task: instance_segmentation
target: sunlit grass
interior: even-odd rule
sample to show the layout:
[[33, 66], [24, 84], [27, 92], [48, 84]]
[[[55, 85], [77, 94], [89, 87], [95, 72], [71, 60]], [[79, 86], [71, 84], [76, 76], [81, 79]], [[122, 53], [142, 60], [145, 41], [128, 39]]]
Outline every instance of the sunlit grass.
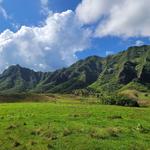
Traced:
[[109, 149], [113, 150], [120, 149], [120, 150], [125, 149], [140, 149], [145, 150], [150, 147], [150, 108], [132, 108], [115, 106], [97, 105], [93, 104], [93, 105], [81, 103], [77, 100], [73, 101], [69, 101], [62, 98], [62, 102], [44, 103], [26, 103], [4, 104], [0, 105], [0, 150], [13, 149], [25, 150], [23, 149], [42, 150], [54, 149], [59, 150], [82, 150], [87, 149], [91, 150], [100, 149], [105, 150]]

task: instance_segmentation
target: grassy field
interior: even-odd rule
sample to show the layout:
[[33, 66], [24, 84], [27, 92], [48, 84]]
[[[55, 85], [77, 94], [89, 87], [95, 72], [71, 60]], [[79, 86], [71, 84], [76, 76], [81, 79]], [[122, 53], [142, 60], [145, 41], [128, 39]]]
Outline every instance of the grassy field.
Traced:
[[150, 107], [140, 108], [134, 108], [124, 107], [82, 103], [78, 100], [66, 100], [64, 99], [59, 101], [54, 101], [50, 103], [13, 103], [5, 104], [7, 103], [0, 104], [0, 150], [52, 150], [50, 149], [59, 150], [150, 150]]

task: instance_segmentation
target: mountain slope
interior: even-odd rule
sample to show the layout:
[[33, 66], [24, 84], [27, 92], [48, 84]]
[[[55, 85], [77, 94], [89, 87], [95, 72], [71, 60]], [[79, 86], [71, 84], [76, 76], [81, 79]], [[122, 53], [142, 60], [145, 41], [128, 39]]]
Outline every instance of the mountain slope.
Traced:
[[71, 67], [61, 69], [54, 72], [49, 72], [45, 73], [41, 72], [36, 72], [32, 70], [22, 67], [18, 65], [14, 66], [11, 66], [0, 75], [0, 89], [1, 93], [5, 93], [24, 92], [38, 92], [42, 93], [49, 92], [57, 92], [61, 93], [66, 92], [68, 93], [78, 89], [88, 88], [99, 92], [103, 91], [108, 92], [112, 92], [123, 89], [133, 87], [135, 88], [137, 84], [144, 88], [150, 88], [150, 46], [142, 46], [140, 47], [130, 47], [128, 50], [120, 52], [120, 53], [103, 58], [97, 56], [93, 56], [89, 57], [84, 60], [81, 60], [70, 66]]
[[78, 62], [67, 68], [62, 69], [54, 71], [53, 73], [49, 72], [48, 73], [36, 72], [32, 70], [26, 68], [22, 68], [22, 67], [18, 65], [14, 66], [11, 66], [0, 75], [0, 91], [3, 92], [38, 92], [42, 93], [47, 92], [70, 92], [75, 89], [82, 88], [84, 88], [96, 81], [99, 75], [102, 70], [102, 65], [101, 61], [104, 59], [96, 56], [91, 56], [93, 57], [88, 57], [87, 59], [78, 61]]
[[146, 84], [148, 87], [150, 83], [149, 77], [150, 73], [150, 46], [142, 46], [140, 47], [131, 47], [126, 51], [121, 52], [118, 54], [110, 56], [108, 56], [105, 60], [104, 66], [105, 66], [97, 81], [90, 86], [92, 88], [99, 91], [105, 91], [112, 92], [125, 86], [132, 82], [138, 82], [144, 85]]
[[12, 66], [11, 66], [0, 75], [0, 91], [11, 92], [21, 92], [32, 89], [35, 87], [38, 82], [43, 79], [46, 74], [46, 73], [39, 72], [35, 72], [32, 70], [26, 68], [22, 68], [22, 67], [18, 65], [14, 65]]
[[95, 56], [91, 56], [93, 57], [88, 57], [87, 59], [79, 61], [68, 68], [63, 68], [65, 69], [58, 70], [49, 75], [46, 79], [39, 83], [33, 91], [38, 92], [70, 92], [75, 89], [85, 88], [86, 87], [96, 81], [98, 77], [102, 70], [102, 62], [101, 62], [103, 59], [99, 57]]

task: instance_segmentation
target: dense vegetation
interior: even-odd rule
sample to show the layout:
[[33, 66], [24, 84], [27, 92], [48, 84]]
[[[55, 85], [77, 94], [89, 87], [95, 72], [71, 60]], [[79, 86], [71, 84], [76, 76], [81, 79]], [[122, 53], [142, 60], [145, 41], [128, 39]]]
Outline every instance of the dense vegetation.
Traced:
[[112, 94], [114, 95], [109, 96], [111, 95], [104, 97], [106, 96], [101, 97], [102, 102], [103, 104], [114, 105], [126, 106], [139, 107], [139, 105], [137, 101], [132, 98], [127, 97], [127, 96], [122, 95], [118, 95]]
[[143, 46], [139, 47], [131, 47], [127, 50], [119, 53], [115, 55], [113, 55], [103, 58], [96, 56], [91, 56], [84, 60], [81, 60], [69, 67], [58, 70], [54, 72], [46, 72], [48, 73], [36, 72], [27, 68], [23, 68], [19, 65], [11, 66], [0, 75], [0, 89], [1, 93], [27, 92], [52, 93], [70, 93], [77, 89], [83, 89], [87, 88], [93, 91], [101, 92], [102, 91], [108, 93], [116, 91], [128, 86], [132, 83], [132, 85], [137, 84], [146, 88], [149, 90], [150, 86], [150, 46]]

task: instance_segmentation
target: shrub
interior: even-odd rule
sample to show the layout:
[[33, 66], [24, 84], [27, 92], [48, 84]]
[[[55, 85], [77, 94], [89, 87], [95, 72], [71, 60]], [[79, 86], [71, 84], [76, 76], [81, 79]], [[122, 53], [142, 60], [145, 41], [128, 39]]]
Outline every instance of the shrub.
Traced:
[[115, 94], [114, 95], [106, 96], [101, 98], [101, 100], [103, 104], [114, 105], [126, 106], [133, 107], [139, 107], [139, 105], [137, 101], [126, 96]]

